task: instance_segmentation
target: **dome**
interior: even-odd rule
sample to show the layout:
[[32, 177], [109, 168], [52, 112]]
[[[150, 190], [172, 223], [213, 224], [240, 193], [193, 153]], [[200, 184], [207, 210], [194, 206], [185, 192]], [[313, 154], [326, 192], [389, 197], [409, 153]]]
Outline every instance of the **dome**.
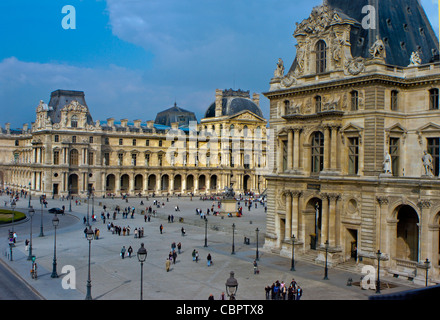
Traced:
[[[222, 111], [221, 116], [231, 116], [239, 113], [243, 111], [249, 111], [263, 118], [263, 114], [260, 108], [255, 102], [250, 99], [249, 91], [244, 91], [240, 90], [236, 91], [231, 89], [229, 90], [224, 90], [222, 93]], [[214, 101], [207, 110], [205, 114], [205, 118], [211, 118], [215, 117], [215, 110], [216, 104]]]
[[171, 126], [171, 124], [176, 122], [179, 123], [179, 127], [184, 126], [188, 126], [190, 121], [194, 121], [197, 122], [197, 119], [194, 113], [181, 108], [176, 105], [175, 103], [173, 107], [158, 113], [155, 120], [155, 124], [158, 124], [167, 126]]

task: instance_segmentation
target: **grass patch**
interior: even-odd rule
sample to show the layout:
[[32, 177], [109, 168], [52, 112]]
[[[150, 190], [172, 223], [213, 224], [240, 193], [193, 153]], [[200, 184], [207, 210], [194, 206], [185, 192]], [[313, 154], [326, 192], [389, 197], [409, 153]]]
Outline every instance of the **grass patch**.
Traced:
[[0, 224], [2, 224], [11, 223], [13, 215], [14, 215], [14, 222], [16, 222], [22, 220], [26, 218], [26, 216], [24, 213], [17, 211], [8, 210], [4, 209], [0, 209]]

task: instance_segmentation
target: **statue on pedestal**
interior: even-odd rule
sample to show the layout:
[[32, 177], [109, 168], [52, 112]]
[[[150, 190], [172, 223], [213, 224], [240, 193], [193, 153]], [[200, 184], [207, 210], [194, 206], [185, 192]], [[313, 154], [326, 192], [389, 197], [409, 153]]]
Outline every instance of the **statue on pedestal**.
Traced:
[[235, 192], [233, 190], [232, 185], [231, 183], [230, 187], [225, 186], [225, 190], [224, 195], [225, 195], [225, 199], [235, 199]]
[[423, 157], [422, 158], [423, 165], [425, 170], [425, 174], [423, 175], [429, 176], [433, 176], [433, 172], [432, 171], [433, 167], [432, 162], [432, 157], [425, 149]]
[[389, 155], [388, 151], [387, 151], [384, 157], [384, 163], [383, 161], [384, 169], [384, 173], [388, 174], [392, 174], [392, 162], [390, 154]]

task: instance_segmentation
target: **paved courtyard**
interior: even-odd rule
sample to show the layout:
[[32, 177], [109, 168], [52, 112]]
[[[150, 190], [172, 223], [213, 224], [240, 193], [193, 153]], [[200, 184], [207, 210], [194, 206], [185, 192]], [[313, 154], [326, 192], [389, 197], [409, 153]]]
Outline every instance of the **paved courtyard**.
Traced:
[[[217, 211], [217, 201], [201, 200], [197, 197], [170, 197], [168, 202], [166, 197], [142, 198], [119, 199], [94, 199], [94, 211], [98, 219], [90, 225], [100, 230], [100, 238], [91, 242], [91, 291], [93, 299], [106, 300], [139, 300], [141, 267], [135, 254], [143, 242], [148, 253], [143, 269], [143, 299], [162, 300], [206, 300], [212, 293], [217, 301], [225, 290], [225, 282], [233, 270], [238, 283], [237, 300], [265, 300], [265, 287], [278, 280], [289, 284], [293, 277], [304, 290], [302, 300], [365, 300], [375, 292], [371, 290], [363, 290], [358, 286], [345, 286], [348, 278], [358, 281], [361, 275], [334, 268], [329, 269], [329, 280], [323, 280], [324, 268], [296, 257], [296, 271], [290, 271], [290, 258], [283, 257], [264, 251], [265, 213], [262, 205], [248, 209], [242, 200], [243, 217], [207, 216], [207, 247], [205, 247], [205, 220], [195, 213], [198, 207], [204, 212], [213, 205]], [[77, 205], [72, 200], [72, 212], [69, 212], [69, 201], [53, 200], [49, 199], [47, 208], [42, 209], [38, 199], [32, 199], [32, 205], [36, 211], [33, 220], [33, 253], [38, 264], [38, 280], [33, 280], [30, 276], [31, 262], [27, 260], [28, 253], [23, 242], [30, 237], [30, 219], [14, 224], [14, 231], [18, 234], [16, 246], [13, 250], [13, 261], [9, 261], [7, 238], [9, 226], [0, 226], [0, 233], [4, 235], [1, 244], [1, 258], [45, 298], [51, 300], [72, 300], [85, 299], [88, 270], [88, 242], [85, 238], [83, 218], [92, 212], [92, 202]], [[51, 278], [54, 249], [54, 229], [51, 223], [53, 215], [46, 212], [50, 208], [64, 206], [67, 214], [59, 216], [60, 223], [56, 233], [56, 252], [58, 279]], [[104, 204], [107, 208], [111, 222], [120, 227], [131, 227], [130, 235], [112, 234], [101, 219]], [[182, 244], [182, 251], [168, 273], [164, 265], [173, 242]], [[382, 294], [416, 288], [407, 281], [386, 278], [382, 280], [396, 283], [396, 288], [383, 290]], [[127, 207], [136, 207], [134, 218], [123, 219], [121, 212], [114, 221], [112, 215], [117, 204], [122, 210]], [[260, 274], [254, 275], [252, 264], [256, 253], [256, 232], [259, 228], [259, 264]], [[141, 211], [150, 205], [158, 213], [146, 223]], [[122, 259], [120, 253], [122, 246], [133, 248], [133, 257]], [[27, 213], [28, 199], [20, 199], [17, 204], [17, 210]], [[144, 227], [144, 237], [140, 239], [134, 237], [134, 229]], [[76, 289], [63, 289], [62, 282], [67, 282], [67, 278], [74, 279], [69, 283], [75, 285]], [[191, 253], [194, 249], [199, 252], [200, 262], [193, 262]], [[233, 239], [232, 224], [235, 224], [234, 241], [236, 254], [231, 254]], [[72, 266], [75, 271], [74, 275], [63, 270], [63, 266]], [[207, 267], [206, 258], [210, 252], [214, 265]], [[158, 208], [153, 205], [154, 198], [165, 205]], [[174, 215], [174, 223], [168, 222], [168, 215]], [[1, 196], [0, 200], [3, 207], [7, 196]], [[249, 244], [244, 244], [244, 237], [251, 239]], [[39, 236], [42, 223], [44, 237]], [[186, 231], [186, 236], [181, 235], [182, 226]], [[160, 225], [164, 226], [162, 235], [159, 229]], [[174, 211], [178, 205], [181, 211]]]

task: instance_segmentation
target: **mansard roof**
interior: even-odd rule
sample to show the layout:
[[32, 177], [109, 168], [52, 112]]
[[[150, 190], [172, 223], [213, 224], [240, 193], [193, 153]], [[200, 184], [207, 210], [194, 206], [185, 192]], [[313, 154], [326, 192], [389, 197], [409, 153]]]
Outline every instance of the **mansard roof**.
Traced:
[[370, 57], [369, 51], [378, 36], [384, 42], [386, 51], [386, 57], [385, 61], [387, 64], [405, 67], [409, 65], [409, 58], [413, 52], [419, 51], [422, 64], [432, 62], [434, 55], [438, 60], [439, 42], [427, 17], [423, 8], [418, 0], [358, 0], [354, 1], [350, 0], [327, 0], [323, 2], [338, 12], [342, 12], [347, 16], [361, 23], [367, 14], [363, 8], [368, 5], [372, 5], [375, 9], [377, 16], [377, 29], [353, 28], [351, 32], [351, 49], [353, 57], [362, 57], [366, 58]]
[[56, 90], [51, 93], [51, 97], [48, 106], [48, 115], [53, 123], [59, 123], [61, 119], [61, 111], [65, 106], [70, 104], [71, 102], [76, 101], [81, 105], [87, 108], [87, 124], [93, 124], [93, 120], [88, 108], [87, 104], [85, 100], [85, 95], [83, 91], [63, 90]]

